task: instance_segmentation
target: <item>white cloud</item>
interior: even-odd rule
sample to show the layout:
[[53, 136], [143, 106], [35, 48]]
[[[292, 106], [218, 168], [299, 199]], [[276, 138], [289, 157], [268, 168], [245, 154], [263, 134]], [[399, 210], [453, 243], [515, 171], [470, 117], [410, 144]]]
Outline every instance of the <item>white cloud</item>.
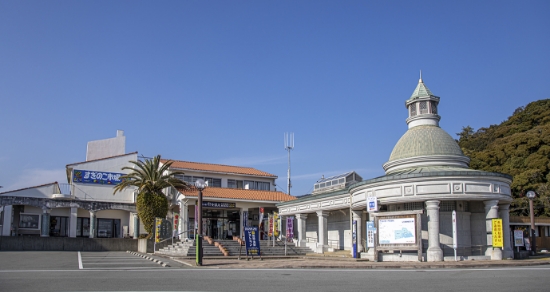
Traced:
[[57, 182], [62, 183], [67, 183], [66, 172], [64, 168], [60, 169], [28, 169], [23, 171], [24, 174], [16, 178], [11, 185], [4, 186], [4, 187], [1, 191], [3, 192], [41, 185], [49, 183]]

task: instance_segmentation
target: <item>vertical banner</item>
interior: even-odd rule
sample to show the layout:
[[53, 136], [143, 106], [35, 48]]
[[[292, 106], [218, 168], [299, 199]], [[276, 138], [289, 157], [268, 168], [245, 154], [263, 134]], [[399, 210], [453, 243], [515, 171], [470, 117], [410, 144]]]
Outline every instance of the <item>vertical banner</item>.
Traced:
[[194, 225], [194, 230], [197, 230], [198, 228], [198, 205], [195, 205], [195, 211], [194, 220], [195, 224]]
[[272, 214], [268, 214], [269, 225], [268, 234], [269, 237], [273, 236], [273, 227], [274, 225], [273, 220], [273, 216]]
[[155, 241], [156, 243], [160, 242], [160, 237], [161, 230], [162, 218], [155, 218]]
[[452, 214], [452, 227], [453, 245], [453, 249], [455, 249], [455, 251], [458, 247], [457, 240], [458, 242], [457, 235], [457, 226], [456, 215], [456, 211], [453, 211]]
[[357, 258], [357, 220], [353, 220], [352, 227], [352, 246], [353, 244], [352, 256], [353, 258]]
[[258, 227], [253, 226], [255, 227], [244, 227], [244, 232], [246, 247], [246, 251], [247, 255], [251, 255], [252, 256], [256, 255], [260, 255], [260, 245]]
[[514, 245], [515, 247], [524, 246], [524, 243], [523, 230], [514, 230]]
[[262, 224], [264, 216], [264, 209], [265, 208], [261, 207], [259, 209], [259, 223], [258, 225], [260, 226]]
[[248, 225], [248, 216], [249, 212], [247, 211], [243, 211], [243, 227], [247, 227]]
[[274, 236], [277, 237], [279, 236], [279, 229], [280, 219], [277, 212], [274, 212], [273, 215], [274, 232]]
[[179, 213], [174, 213], [173, 218], [173, 237], [176, 237], [178, 235], [179, 231], [178, 229], [180, 217], [179, 218]]
[[375, 240], [374, 239], [376, 230], [374, 226], [374, 221], [367, 221], [366, 227], [367, 241], [367, 248], [374, 248], [375, 244]]
[[503, 247], [503, 232], [502, 219], [492, 219], [492, 243], [493, 247]]
[[286, 237], [288, 242], [292, 242], [293, 240], [294, 235], [293, 232], [293, 225], [294, 217], [292, 216], [290, 216], [286, 218]]

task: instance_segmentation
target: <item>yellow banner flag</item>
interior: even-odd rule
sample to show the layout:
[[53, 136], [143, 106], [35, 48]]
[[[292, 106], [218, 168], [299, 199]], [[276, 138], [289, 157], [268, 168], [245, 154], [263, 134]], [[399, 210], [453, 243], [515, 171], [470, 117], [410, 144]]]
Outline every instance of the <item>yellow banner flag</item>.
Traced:
[[503, 246], [503, 230], [502, 219], [492, 219], [492, 243], [493, 247], [498, 247], [502, 248]]

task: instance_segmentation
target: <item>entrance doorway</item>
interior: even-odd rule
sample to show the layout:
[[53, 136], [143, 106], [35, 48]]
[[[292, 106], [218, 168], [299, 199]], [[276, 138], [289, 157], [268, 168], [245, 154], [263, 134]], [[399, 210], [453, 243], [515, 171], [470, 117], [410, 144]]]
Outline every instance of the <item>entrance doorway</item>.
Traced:
[[212, 209], [203, 210], [203, 218], [204, 234], [214, 239], [231, 239], [235, 236], [240, 235], [240, 215], [239, 210], [228, 210]]

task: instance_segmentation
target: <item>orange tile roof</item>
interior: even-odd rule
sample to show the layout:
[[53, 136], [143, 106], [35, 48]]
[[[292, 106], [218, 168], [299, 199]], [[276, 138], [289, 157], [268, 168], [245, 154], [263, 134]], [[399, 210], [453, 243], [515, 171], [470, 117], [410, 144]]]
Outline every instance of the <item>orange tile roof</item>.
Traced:
[[[203, 190], [203, 197], [210, 198], [218, 198], [237, 199], [259, 201], [272, 201], [283, 202], [290, 201], [296, 199], [296, 197], [287, 194], [279, 191], [250, 190], [243, 189], [223, 188], [212, 187], [208, 187]], [[198, 193], [197, 188], [192, 187], [187, 190], [179, 190], [183, 195], [195, 197], [199, 194]]]
[[[234, 166], [215, 164], [203, 163], [173, 160], [172, 159], [173, 163], [170, 168], [184, 169], [203, 171], [227, 173], [258, 176], [278, 178], [277, 176], [272, 174], [249, 167]], [[161, 159], [161, 162], [165, 163], [169, 160], [166, 159]]]

